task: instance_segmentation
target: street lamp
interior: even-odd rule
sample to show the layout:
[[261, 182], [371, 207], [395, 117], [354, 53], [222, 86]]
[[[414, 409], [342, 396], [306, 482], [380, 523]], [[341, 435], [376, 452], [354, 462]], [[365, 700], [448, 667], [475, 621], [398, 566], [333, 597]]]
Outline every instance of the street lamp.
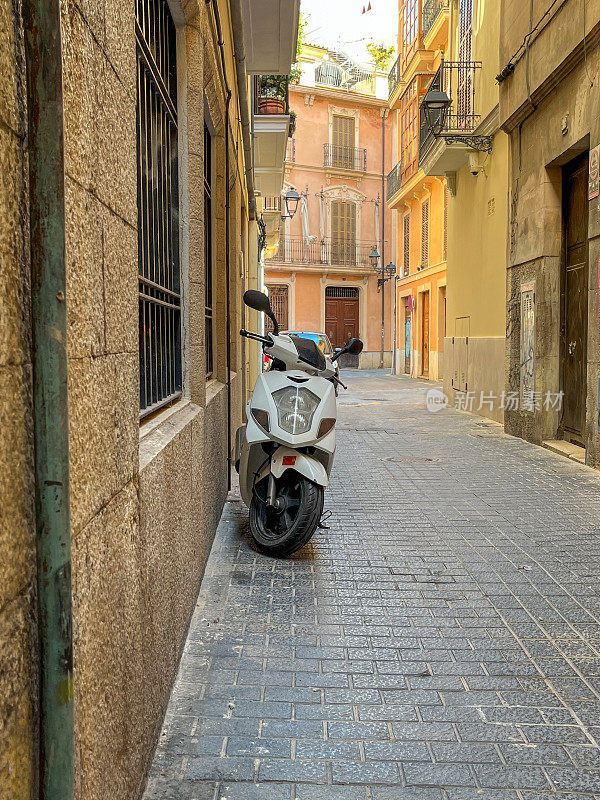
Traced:
[[445, 125], [448, 111], [452, 103], [446, 92], [440, 89], [431, 89], [422, 99], [421, 104], [427, 124], [435, 137], [439, 136]]
[[375, 245], [373, 247], [369, 255], [370, 262], [373, 269], [377, 271], [378, 269], [378, 263], [380, 256]]
[[293, 186], [291, 187], [284, 197], [285, 204], [285, 208], [287, 213], [282, 215], [282, 219], [291, 219], [295, 214], [300, 200], [300, 196]]

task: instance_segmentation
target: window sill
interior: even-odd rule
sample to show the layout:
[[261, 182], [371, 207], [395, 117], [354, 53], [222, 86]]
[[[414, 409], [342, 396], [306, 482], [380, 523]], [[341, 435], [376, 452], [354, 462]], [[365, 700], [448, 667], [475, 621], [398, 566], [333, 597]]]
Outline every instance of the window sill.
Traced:
[[161, 453], [164, 449], [181, 431], [189, 425], [201, 410], [199, 406], [185, 399], [179, 403], [159, 414], [150, 421], [140, 427], [139, 462], [140, 472], [157, 456]]

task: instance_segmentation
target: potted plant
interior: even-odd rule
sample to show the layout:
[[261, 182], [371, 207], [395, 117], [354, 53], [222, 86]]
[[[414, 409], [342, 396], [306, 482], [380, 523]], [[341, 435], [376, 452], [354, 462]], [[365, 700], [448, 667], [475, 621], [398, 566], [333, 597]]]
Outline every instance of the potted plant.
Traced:
[[265, 75], [260, 77], [259, 83], [258, 100], [258, 109], [260, 114], [285, 114], [286, 105], [287, 75]]
[[289, 131], [288, 136], [291, 137], [294, 135], [296, 128], [297, 113], [293, 110], [289, 110], [289, 115], [290, 119], [289, 124]]

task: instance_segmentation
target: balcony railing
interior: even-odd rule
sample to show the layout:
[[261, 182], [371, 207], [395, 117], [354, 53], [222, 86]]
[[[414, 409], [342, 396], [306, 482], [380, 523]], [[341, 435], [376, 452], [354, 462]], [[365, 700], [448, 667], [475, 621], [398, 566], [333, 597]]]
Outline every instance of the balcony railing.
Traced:
[[367, 149], [336, 145], [324, 143], [324, 157], [323, 166], [328, 167], [340, 168], [365, 172], [367, 167]]
[[402, 182], [402, 171], [403, 167], [402, 162], [398, 162], [386, 176], [386, 199], [389, 201], [394, 194], [400, 189]]
[[259, 115], [272, 115], [276, 114], [283, 115], [289, 114], [289, 77], [277, 75], [255, 75], [253, 80], [254, 108], [254, 114]]
[[480, 121], [480, 115], [474, 113], [475, 105], [475, 77], [477, 70], [481, 68], [481, 62], [449, 62], [443, 61], [431, 82], [428, 91], [436, 90], [445, 92], [452, 102], [447, 112], [430, 110], [426, 115], [423, 104], [428, 94], [422, 98], [420, 107], [419, 162], [426, 156], [437, 139], [444, 138], [448, 144], [453, 139], [466, 143], [473, 134]]
[[265, 262], [277, 262], [289, 264], [321, 265], [359, 267], [371, 267], [369, 257], [375, 243], [365, 243], [348, 239], [333, 239], [327, 238], [306, 243], [302, 237], [282, 237], [279, 242], [279, 247], [272, 253], [265, 255]]
[[422, 28], [423, 36], [426, 36], [429, 31], [432, 27], [441, 12], [449, 7], [449, 0], [424, 0], [422, 14]]
[[388, 100], [392, 96], [395, 90], [399, 84], [401, 80], [401, 55], [399, 55], [397, 59], [389, 73], [388, 78]]

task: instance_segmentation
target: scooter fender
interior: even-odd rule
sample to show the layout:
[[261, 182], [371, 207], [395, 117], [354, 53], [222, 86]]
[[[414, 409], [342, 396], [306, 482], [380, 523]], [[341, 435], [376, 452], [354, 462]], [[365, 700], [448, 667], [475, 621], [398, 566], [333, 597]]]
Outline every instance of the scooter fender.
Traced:
[[[291, 448], [279, 447], [273, 455], [271, 459], [270, 471], [276, 479], [281, 477], [286, 470], [290, 469], [294, 470], [314, 483], [326, 488], [329, 483], [328, 475], [323, 465], [317, 460], [299, 452]], [[264, 472], [267, 475], [269, 471], [268, 465]]]

